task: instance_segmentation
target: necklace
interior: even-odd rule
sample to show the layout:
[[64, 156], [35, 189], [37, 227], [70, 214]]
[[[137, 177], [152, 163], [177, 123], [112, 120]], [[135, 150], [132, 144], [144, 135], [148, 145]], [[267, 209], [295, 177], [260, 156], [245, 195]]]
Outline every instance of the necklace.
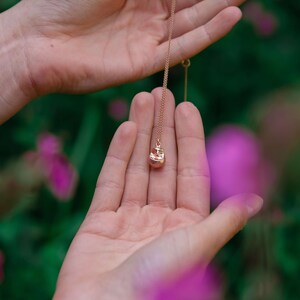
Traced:
[[[164, 112], [167, 92], [167, 88], [169, 75], [170, 62], [171, 58], [171, 43], [173, 34], [174, 24], [176, 5], [176, 0], [172, 0], [170, 17], [169, 22], [168, 48], [166, 58], [164, 72], [163, 84], [161, 101], [160, 105], [160, 109], [157, 122], [156, 131], [156, 143], [154, 149], [153, 147], [149, 156], [149, 162], [150, 166], [156, 169], [163, 167], [166, 161], [165, 152], [162, 146], [163, 125], [164, 121]], [[189, 59], [185, 59], [187, 60], [182, 61], [182, 65], [185, 71], [184, 90], [184, 101], [187, 101], [187, 89], [188, 73], [188, 69], [191, 64]]]

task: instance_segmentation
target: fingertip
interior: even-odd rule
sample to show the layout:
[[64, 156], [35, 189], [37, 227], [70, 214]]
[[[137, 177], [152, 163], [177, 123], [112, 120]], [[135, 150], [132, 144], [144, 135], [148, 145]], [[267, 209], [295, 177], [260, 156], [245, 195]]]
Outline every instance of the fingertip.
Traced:
[[264, 201], [261, 197], [255, 194], [249, 194], [243, 197], [245, 197], [245, 202], [247, 209], [248, 214], [248, 218], [252, 218], [253, 217], [262, 209]]
[[202, 119], [200, 113], [198, 109], [193, 103], [189, 102], [183, 102], [178, 105], [175, 112], [175, 120], [177, 133], [177, 137], [180, 138], [184, 136], [192, 136], [204, 139], [204, 131]]
[[[153, 89], [151, 93], [155, 98], [161, 98], [163, 91], [163, 87], [156, 87], [158, 88]], [[167, 98], [175, 99], [173, 93], [168, 89], [166, 89]]]
[[171, 91], [167, 89], [166, 92], [165, 99], [163, 99], [164, 94], [163, 93], [163, 87], [159, 87], [154, 89], [151, 93], [154, 97], [155, 105], [155, 111], [154, 116], [155, 114], [155, 118], [157, 121], [159, 117], [161, 112], [163, 112], [164, 116], [164, 127], [174, 127], [175, 107], [175, 99]]
[[154, 88], [151, 92], [152, 95], [159, 93], [162, 93], [163, 88], [161, 87], [158, 87]]
[[196, 106], [193, 103], [189, 102], [182, 102], [177, 106], [175, 114], [179, 117], [189, 117], [191, 113], [192, 114], [195, 114], [200, 115], [200, 113]]
[[235, 209], [235, 208], [239, 209], [239, 213], [243, 216], [243, 218], [247, 220], [245, 222], [249, 219], [253, 217], [260, 211], [263, 206], [263, 199], [259, 196], [255, 194], [248, 193], [246, 194], [242, 194], [236, 195], [227, 199], [218, 206], [222, 208], [226, 207], [231, 209]]
[[232, 6], [224, 9], [216, 16], [206, 25], [206, 32], [208, 33], [210, 40], [210, 42], [214, 42], [218, 40], [222, 37], [226, 35], [236, 24], [241, 18], [242, 14], [241, 10], [238, 7]]
[[132, 104], [138, 111], [142, 111], [147, 110], [154, 108], [154, 98], [152, 94], [147, 92], [140, 92], [140, 93], [136, 95], [133, 99]]
[[137, 133], [137, 127], [135, 123], [136, 122], [129, 121], [125, 121], [127, 122], [122, 123], [117, 130], [114, 135], [112, 140], [108, 151], [108, 155], [112, 155], [114, 156], [119, 153], [122, 157], [125, 156], [128, 151], [132, 151], [133, 148], [135, 144]]
[[131, 121], [126, 121], [120, 126], [117, 132], [118, 132], [118, 135], [121, 141], [122, 142], [126, 143], [127, 142], [130, 140], [135, 139], [135, 138], [137, 134], [137, 126], [135, 122]]
[[238, 22], [242, 17], [242, 12], [239, 7], [233, 6], [231, 6], [226, 8], [219, 14], [223, 14], [224, 18], [231, 21]]

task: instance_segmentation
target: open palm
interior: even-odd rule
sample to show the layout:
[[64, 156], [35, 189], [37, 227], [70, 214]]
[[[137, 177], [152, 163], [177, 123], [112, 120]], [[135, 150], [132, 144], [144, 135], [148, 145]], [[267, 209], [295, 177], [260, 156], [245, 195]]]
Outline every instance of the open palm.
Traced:
[[161, 89], [157, 89], [150, 93], [142, 93], [136, 96], [131, 107], [130, 121], [123, 124], [115, 134], [99, 177], [94, 198], [87, 216], [71, 246], [61, 271], [56, 292], [56, 299], [143, 299], [141, 295], [158, 280], [177, 276], [197, 263], [208, 264], [215, 254], [261, 207], [263, 200], [253, 195], [240, 195], [227, 200], [210, 215], [210, 182], [205, 150], [204, 135], [199, 111], [190, 103], [184, 103], [175, 108], [173, 96], [169, 92], [166, 107], [166, 122], [164, 128], [163, 145], [167, 155], [167, 162], [163, 169], [157, 170], [149, 169], [147, 159], [153, 134], [153, 125], [158, 111]]
[[[162, 69], [164, 64], [167, 48], [168, 22], [171, 0], [157, 0], [153, 1], [145, 0], [93, 0], [89, 1], [75, 0], [64, 1], [58, 0], [24, 0], [20, 3], [29, 11], [20, 10], [22, 14], [20, 31], [25, 33], [26, 44], [25, 48], [27, 60], [33, 82], [38, 94], [54, 91], [71, 92], [85, 92], [102, 89], [113, 85], [136, 80], [154, 73]], [[229, 32], [241, 16], [241, 12], [236, 6], [241, 4], [245, 0], [177, 0], [172, 57], [172, 64], [176, 64], [182, 60], [198, 53]]]

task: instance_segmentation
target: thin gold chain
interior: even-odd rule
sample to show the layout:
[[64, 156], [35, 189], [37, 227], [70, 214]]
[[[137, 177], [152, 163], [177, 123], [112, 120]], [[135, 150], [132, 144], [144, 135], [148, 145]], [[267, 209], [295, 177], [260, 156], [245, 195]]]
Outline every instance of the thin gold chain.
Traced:
[[163, 82], [162, 96], [161, 100], [159, 113], [157, 127], [157, 142], [160, 144], [162, 140], [163, 131], [164, 119], [165, 101], [166, 103], [167, 90], [169, 74], [169, 70], [171, 57], [171, 43], [173, 34], [175, 17], [176, 4], [176, 0], [172, 0], [171, 7], [171, 13], [169, 21], [169, 25], [168, 46], [167, 55], [166, 57]]

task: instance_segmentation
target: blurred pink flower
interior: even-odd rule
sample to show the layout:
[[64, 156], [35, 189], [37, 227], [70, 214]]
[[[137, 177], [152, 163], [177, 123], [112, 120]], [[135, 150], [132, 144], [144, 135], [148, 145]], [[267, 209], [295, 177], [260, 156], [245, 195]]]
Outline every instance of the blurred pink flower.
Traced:
[[3, 252], [0, 249], [0, 285], [3, 282], [4, 278], [4, 264], [5, 260]]
[[249, 2], [251, 3], [247, 3], [244, 7], [244, 11], [245, 19], [249, 20], [253, 25], [256, 31], [259, 35], [267, 37], [267, 36], [271, 36], [276, 30], [278, 26], [278, 20], [274, 14], [265, 10], [261, 3], [255, 2]]
[[42, 154], [44, 156], [48, 156], [59, 154], [61, 153], [61, 143], [59, 139], [55, 136], [47, 133], [42, 133], [38, 138], [37, 144], [38, 152]]
[[157, 300], [214, 300], [221, 299], [222, 290], [222, 286], [219, 274], [217, 273], [215, 269], [210, 266], [204, 271], [202, 267], [198, 266], [185, 274], [176, 280], [169, 283], [160, 283], [155, 290], [154, 294], [149, 297], [146, 297], [146, 299]]
[[245, 129], [235, 126], [225, 126], [218, 129], [207, 141], [207, 153], [211, 175], [211, 183], [212, 201], [215, 206], [228, 197], [242, 193], [255, 193], [265, 197], [273, 181], [273, 174], [269, 165], [263, 158], [259, 142], [251, 132]]
[[271, 13], [265, 13], [262, 18], [257, 21], [256, 25], [256, 29], [258, 33], [262, 36], [270, 36], [274, 33], [277, 28], [278, 24], [278, 21], [276, 17]]
[[52, 157], [48, 161], [44, 160], [45, 170], [45, 174], [47, 177], [48, 184], [51, 191], [57, 198], [61, 200], [66, 200], [73, 196], [77, 180], [77, 176], [75, 171], [73, 167], [65, 156], [60, 154]]
[[66, 156], [61, 153], [61, 143], [59, 139], [55, 136], [48, 133], [44, 133], [38, 137], [38, 148], [36, 152], [30, 152], [26, 153], [25, 158], [28, 162], [42, 173], [46, 183], [51, 191], [57, 199], [62, 200], [66, 200], [70, 198], [73, 194], [75, 190], [77, 182], [77, 174], [74, 168], [71, 164]]
[[127, 101], [123, 99], [115, 99], [109, 103], [108, 110], [110, 117], [117, 121], [123, 120], [127, 117], [129, 110], [129, 106]]

